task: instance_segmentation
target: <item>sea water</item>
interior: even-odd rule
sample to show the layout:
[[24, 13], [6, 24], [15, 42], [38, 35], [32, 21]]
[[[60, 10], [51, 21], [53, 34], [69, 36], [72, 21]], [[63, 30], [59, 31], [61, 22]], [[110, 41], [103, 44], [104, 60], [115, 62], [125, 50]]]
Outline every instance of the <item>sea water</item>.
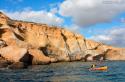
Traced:
[[[68, 62], [54, 63], [47, 65], [41, 65], [31, 66], [27, 69], [15, 69], [17, 70], [6, 69], [0, 68], [0, 82], [125, 82], [125, 61], [108, 61], [104, 62]], [[105, 65], [109, 67], [110, 68], [106, 71], [90, 71], [88, 70], [92, 64], [97, 64], [95, 65], [100, 66]]]

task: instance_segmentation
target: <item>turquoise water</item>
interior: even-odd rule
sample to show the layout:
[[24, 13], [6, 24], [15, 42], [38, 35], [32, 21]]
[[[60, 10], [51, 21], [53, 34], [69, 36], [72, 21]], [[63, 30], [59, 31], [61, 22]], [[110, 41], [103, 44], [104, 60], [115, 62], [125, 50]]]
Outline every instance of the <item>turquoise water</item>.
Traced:
[[[100, 63], [96, 62], [71, 62], [55, 63], [48, 65], [44, 65], [32, 66], [27, 69], [9, 70], [11, 69], [0, 69], [0, 82], [125, 82], [125, 61], [107, 61], [109, 62], [104, 62]], [[91, 64], [95, 63], [97, 64], [100, 65], [105, 65], [109, 66], [109, 69], [106, 71], [89, 71], [88, 68], [89, 68]]]

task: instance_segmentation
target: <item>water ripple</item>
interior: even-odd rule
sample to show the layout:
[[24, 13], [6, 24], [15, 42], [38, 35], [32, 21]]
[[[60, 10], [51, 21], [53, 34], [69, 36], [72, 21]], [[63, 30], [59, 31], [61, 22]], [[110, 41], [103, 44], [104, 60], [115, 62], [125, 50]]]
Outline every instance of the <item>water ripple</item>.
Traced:
[[89, 71], [88, 68], [94, 63], [98, 63], [96, 62], [72, 62], [66, 63], [66, 62], [50, 64], [51, 65], [44, 65], [32, 66], [27, 69], [16, 70], [4, 69], [0, 69], [0, 82], [124, 82], [125, 80], [125, 72], [124, 70], [125, 66], [125, 62], [121, 61], [117, 61], [113, 62], [112, 61], [110, 62], [104, 62], [103, 65], [105, 65], [109, 66], [109, 70], [107, 71]]

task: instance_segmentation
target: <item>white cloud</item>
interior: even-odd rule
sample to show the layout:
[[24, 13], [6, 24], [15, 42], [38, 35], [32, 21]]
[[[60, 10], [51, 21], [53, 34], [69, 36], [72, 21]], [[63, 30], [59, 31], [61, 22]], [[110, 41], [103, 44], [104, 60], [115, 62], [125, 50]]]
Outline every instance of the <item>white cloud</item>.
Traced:
[[66, 28], [66, 29], [71, 31], [75, 33], [79, 33], [80, 27], [74, 24], [70, 25], [67, 26], [66, 24], [64, 28]]
[[65, 0], [60, 6], [59, 12], [62, 16], [71, 17], [72, 17], [73, 22], [78, 25], [81, 26], [87, 26], [95, 24], [102, 22], [109, 22], [117, 15], [123, 12], [125, 12], [125, 1], [123, 0]]
[[63, 19], [57, 16], [56, 16], [54, 12], [49, 12], [41, 10], [42, 11], [34, 11], [30, 9], [27, 9], [22, 11], [10, 12], [4, 11], [9, 17], [13, 19], [20, 20], [28, 21], [40, 23], [45, 23], [51, 25], [58, 25], [59, 26], [63, 24]]
[[101, 42], [111, 45], [121, 47], [125, 47], [125, 28], [123, 27], [116, 27], [118, 28], [115, 27], [111, 29], [106, 31], [102, 34], [99, 34], [91, 37], [90, 39], [91, 39]]
[[57, 8], [53, 8], [49, 11], [53, 14], [55, 14], [59, 11], [58, 10]]

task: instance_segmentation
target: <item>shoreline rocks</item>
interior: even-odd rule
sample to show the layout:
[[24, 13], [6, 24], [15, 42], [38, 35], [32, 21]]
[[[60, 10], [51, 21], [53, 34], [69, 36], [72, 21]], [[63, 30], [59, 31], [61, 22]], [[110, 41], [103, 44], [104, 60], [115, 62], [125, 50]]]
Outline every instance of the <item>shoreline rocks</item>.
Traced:
[[[30, 22], [28, 22], [13, 20], [8, 17], [1, 12], [0, 13], [0, 59], [0, 67], [6, 67], [14, 69], [19, 68], [24, 68], [28, 66], [29, 65], [39, 65], [52, 63], [57, 62], [62, 62], [81, 61], [93, 61], [112, 60], [125, 60], [125, 48], [117, 48], [103, 44], [99, 42], [96, 42], [92, 40], [85, 39], [85, 37], [79, 34], [75, 33], [74, 33], [63, 28], [59, 28], [55, 26], [49, 26], [45, 24], [41, 24]], [[8, 65], [8, 62], [12, 62], [10, 63]]]

